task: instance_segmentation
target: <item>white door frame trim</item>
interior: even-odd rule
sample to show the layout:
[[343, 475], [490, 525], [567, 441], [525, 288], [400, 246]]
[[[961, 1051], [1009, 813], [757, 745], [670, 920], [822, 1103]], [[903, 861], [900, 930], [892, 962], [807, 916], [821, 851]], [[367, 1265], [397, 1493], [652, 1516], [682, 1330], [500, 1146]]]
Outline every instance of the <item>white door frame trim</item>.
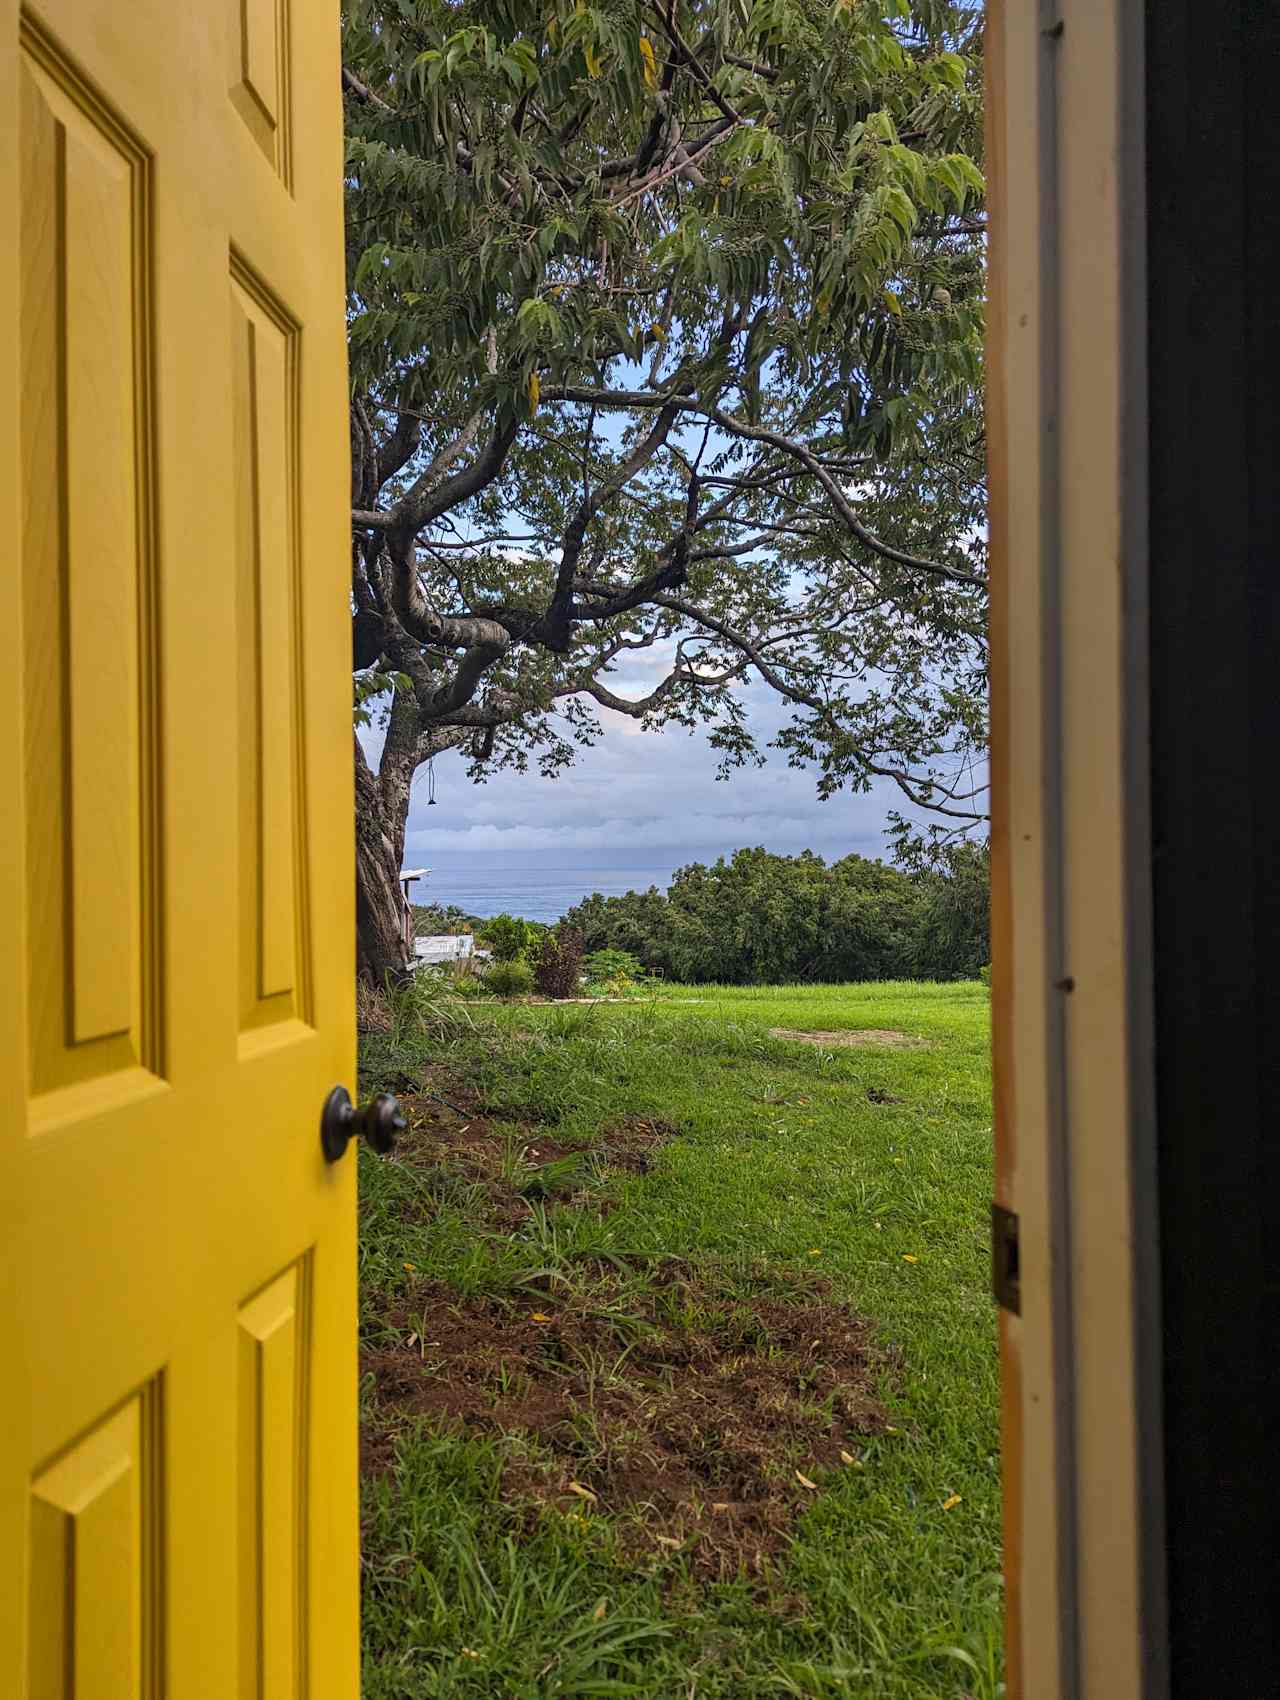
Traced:
[[1010, 1694], [1028, 1700], [1155, 1700], [1166, 1691], [1164, 1664], [1159, 1354], [1151, 988], [1146, 632], [1146, 330], [1143, 9], [1119, 0], [991, 0], [988, 23], [988, 159], [991, 176], [990, 435], [992, 524], [993, 950], [998, 1201], [1019, 1215], [1021, 1316], [1002, 1316]]

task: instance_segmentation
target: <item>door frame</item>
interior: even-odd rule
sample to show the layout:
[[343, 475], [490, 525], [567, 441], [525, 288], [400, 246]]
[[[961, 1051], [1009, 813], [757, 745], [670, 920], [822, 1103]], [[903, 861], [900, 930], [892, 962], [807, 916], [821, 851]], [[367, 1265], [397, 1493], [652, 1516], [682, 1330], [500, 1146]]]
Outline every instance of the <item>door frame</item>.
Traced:
[[988, 357], [991, 595], [993, 1061], [995, 1093], [995, 1201], [1017, 1215], [1020, 1314], [1000, 1314], [1009, 1693], [1016, 1700], [1144, 1700], [1165, 1691], [1162, 1471], [1151, 956], [1150, 802], [1148, 781], [1145, 171], [1142, 9], [1118, 0], [990, 0], [987, 21], [987, 143], [991, 235]]

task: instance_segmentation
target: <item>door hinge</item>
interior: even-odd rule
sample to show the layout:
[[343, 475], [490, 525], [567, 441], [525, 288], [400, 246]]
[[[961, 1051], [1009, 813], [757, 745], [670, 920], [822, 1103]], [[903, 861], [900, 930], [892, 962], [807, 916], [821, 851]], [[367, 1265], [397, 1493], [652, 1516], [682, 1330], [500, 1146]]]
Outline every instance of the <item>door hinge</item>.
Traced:
[[996, 1303], [1016, 1316], [1020, 1314], [1019, 1229], [1019, 1219], [1016, 1213], [998, 1204], [992, 1204], [992, 1288]]

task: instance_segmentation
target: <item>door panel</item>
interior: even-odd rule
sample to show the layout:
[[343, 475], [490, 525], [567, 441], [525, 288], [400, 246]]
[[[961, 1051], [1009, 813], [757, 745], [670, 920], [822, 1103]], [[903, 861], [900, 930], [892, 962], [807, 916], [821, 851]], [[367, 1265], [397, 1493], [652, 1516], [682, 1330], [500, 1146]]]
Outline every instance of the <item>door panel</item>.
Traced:
[[303, 786], [296, 727], [306, 711], [297, 698], [299, 596], [295, 547], [298, 327], [233, 257], [231, 299], [237, 546], [237, 641], [240, 706], [240, 971], [243, 1026], [256, 1029], [298, 1014], [308, 934], [299, 901], [305, 888], [305, 868], [299, 866], [296, 803]]
[[22, 567], [25, 625], [25, 799], [27, 816], [31, 1073], [37, 1096], [124, 1069], [154, 1066], [155, 986], [149, 971], [155, 916], [147, 878], [156, 856], [150, 763], [142, 765], [153, 708], [151, 697], [153, 527], [145, 468], [154, 458], [149, 426], [148, 162], [144, 151], [40, 32], [24, 31], [20, 64], [20, 293], [17, 330], [23, 362], [18, 430], [22, 451]]
[[240, 1499], [241, 1689], [244, 1700], [282, 1700], [302, 1691], [301, 1668], [306, 1644], [305, 1533], [309, 1319], [306, 1302], [308, 1265], [305, 1260], [281, 1274], [240, 1310], [238, 1478]]
[[340, 104], [336, 6], [212, 0], [51, 0], [25, 11], [0, 2], [0, 193], [11, 236], [0, 257], [0, 388], [5, 404], [0, 483], [14, 541], [0, 577], [0, 621], [19, 649], [0, 681], [6, 799], [0, 823], [0, 1129], [0, 1564], [0, 1693], [31, 1696], [355, 1698], [356, 1646], [354, 1163], [324, 1164], [317, 1119], [328, 1088], [353, 1074], [350, 728]]
[[154, 1521], [159, 1502], [158, 1387], [144, 1389], [72, 1446], [33, 1482], [30, 1511], [30, 1694], [68, 1700], [111, 1700], [116, 1693], [156, 1694], [160, 1672], [156, 1657], [162, 1615]]
[[287, 184], [290, 177], [291, 152], [290, 97], [291, 88], [289, 38], [291, 8], [288, 0], [240, 0], [239, 6], [226, 6], [233, 23], [228, 35], [232, 49], [230, 97], [263, 154]]

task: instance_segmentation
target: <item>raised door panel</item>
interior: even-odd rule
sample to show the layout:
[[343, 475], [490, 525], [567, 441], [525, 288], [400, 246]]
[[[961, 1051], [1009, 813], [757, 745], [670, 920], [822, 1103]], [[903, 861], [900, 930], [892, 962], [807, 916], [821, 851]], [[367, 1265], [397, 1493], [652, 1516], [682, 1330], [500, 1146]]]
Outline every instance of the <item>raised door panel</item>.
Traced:
[[161, 1614], [159, 1515], [159, 1386], [152, 1384], [109, 1416], [36, 1476], [30, 1493], [29, 1700], [150, 1700], [159, 1693]]
[[244, 1700], [291, 1700], [303, 1693], [306, 1650], [306, 1532], [309, 1323], [309, 1260], [304, 1260], [282, 1273], [239, 1311], [238, 1452], [241, 1598], [240, 1692]]
[[237, 653], [240, 747], [240, 987], [242, 1027], [249, 1033], [294, 1017], [306, 1018], [307, 949], [306, 870], [301, 854], [302, 808], [299, 594], [296, 521], [298, 328], [245, 267], [233, 259], [230, 289], [237, 578]]
[[230, 87], [231, 101], [259, 148], [287, 186], [291, 175], [291, 95], [289, 25], [290, 15], [288, 0], [233, 0], [234, 10], [229, 34], [232, 50]]
[[154, 883], [159, 857], [154, 803], [153, 536], [150, 491], [149, 157], [144, 147], [33, 29], [25, 32], [21, 74], [21, 433], [25, 699], [24, 783], [29, 891], [30, 1076], [34, 1096], [130, 1069], [159, 1069]]

